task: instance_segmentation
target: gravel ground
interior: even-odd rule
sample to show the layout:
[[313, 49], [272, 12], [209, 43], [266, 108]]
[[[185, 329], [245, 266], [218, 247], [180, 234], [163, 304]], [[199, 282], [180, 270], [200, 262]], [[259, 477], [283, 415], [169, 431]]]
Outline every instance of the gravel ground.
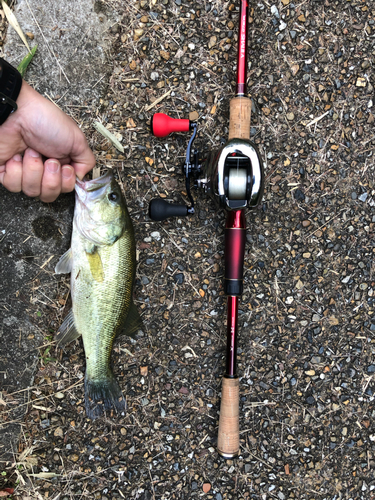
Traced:
[[[189, 138], [182, 134], [161, 140], [150, 136], [150, 117], [158, 110], [176, 117], [199, 116], [197, 146], [215, 148], [227, 137], [229, 101], [234, 87], [236, 52], [237, 9], [232, 1], [133, 0], [97, 2], [101, 8], [116, 11], [119, 20], [111, 27], [113, 76], [99, 109], [77, 109], [77, 118], [87, 124], [87, 134], [102, 169], [113, 167], [124, 187], [137, 234], [138, 264], [135, 298], [145, 324], [136, 341], [121, 338], [114, 348], [114, 368], [129, 403], [126, 417], [111, 416], [91, 423], [85, 416], [83, 398], [84, 357], [81, 340], [60, 351], [48, 336], [57, 329], [69, 305], [68, 279], [49, 276], [42, 291], [54, 303], [34, 319], [46, 337], [35, 384], [29, 391], [29, 404], [18, 456], [6, 466], [2, 477], [8, 486], [19, 481], [14, 498], [177, 499], [375, 499], [374, 354], [375, 350], [374, 271], [375, 188], [374, 183], [374, 102], [375, 9], [371, 0], [280, 2], [257, 1], [251, 4], [249, 89], [253, 98], [252, 137], [264, 155], [267, 180], [262, 207], [247, 216], [248, 228], [244, 294], [241, 301], [238, 364], [240, 376], [240, 458], [225, 462], [215, 451], [221, 383], [224, 366], [226, 301], [222, 288], [224, 213], [216, 212], [212, 202], [195, 193], [198, 213], [192, 218], [155, 223], [147, 217], [148, 202], [156, 195], [179, 201], [186, 198], [180, 168]], [[96, 114], [121, 137], [126, 151], [121, 155], [90, 126]], [[47, 265], [52, 272], [57, 256]], [[18, 402], [16, 393], [6, 401]]]

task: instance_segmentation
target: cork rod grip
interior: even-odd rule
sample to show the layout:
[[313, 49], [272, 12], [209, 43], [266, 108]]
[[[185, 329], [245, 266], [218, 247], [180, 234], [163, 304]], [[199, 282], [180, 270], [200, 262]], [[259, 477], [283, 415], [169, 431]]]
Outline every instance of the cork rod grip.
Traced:
[[251, 99], [247, 97], [234, 97], [230, 102], [230, 114], [229, 131], [229, 135], [228, 139], [250, 139], [251, 106]]
[[239, 379], [223, 377], [222, 384], [222, 394], [220, 411], [218, 437], [218, 452], [225, 458], [229, 459], [238, 455], [239, 449]]

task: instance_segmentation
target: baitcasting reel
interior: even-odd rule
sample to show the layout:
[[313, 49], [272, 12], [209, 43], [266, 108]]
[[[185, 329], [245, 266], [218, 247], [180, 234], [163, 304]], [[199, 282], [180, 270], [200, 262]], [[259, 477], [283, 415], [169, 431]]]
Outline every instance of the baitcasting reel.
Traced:
[[195, 187], [202, 189], [215, 200], [220, 207], [229, 210], [237, 210], [256, 207], [262, 198], [264, 180], [262, 160], [256, 146], [248, 139], [231, 139], [217, 151], [210, 152], [205, 159], [200, 160], [198, 150], [191, 151], [197, 132], [197, 123], [186, 119], [174, 119], [162, 113], [156, 113], [153, 117], [151, 123], [152, 134], [158, 137], [164, 137], [173, 132], [183, 132], [192, 131], [193, 133], [188, 144], [185, 162], [183, 166], [183, 172], [185, 176], [186, 190], [191, 206], [170, 203], [160, 198], [151, 200], [149, 208], [150, 219], [161, 221], [174, 216], [184, 216], [194, 214], [194, 202], [191, 192], [191, 178]]

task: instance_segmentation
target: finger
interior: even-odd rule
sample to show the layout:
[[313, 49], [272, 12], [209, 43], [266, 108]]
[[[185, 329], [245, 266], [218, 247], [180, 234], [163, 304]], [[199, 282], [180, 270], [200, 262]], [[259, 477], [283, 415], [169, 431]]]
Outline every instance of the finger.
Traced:
[[61, 167], [62, 187], [61, 191], [65, 193], [65, 192], [69, 192], [74, 190], [76, 179], [75, 171], [73, 167], [70, 165], [65, 165]]
[[26, 195], [31, 197], [35, 197], [40, 195], [41, 190], [41, 186], [44, 169], [44, 167], [41, 155], [33, 149], [27, 148], [24, 154], [23, 163], [22, 190]]
[[61, 178], [61, 166], [59, 161], [55, 159], [48, 159], [44, 164], [44, 172], [42, 180], [40, 199], [44, 202], [49, 203], [55, 200], [61, 192], [62, 179]]
[[76, 173], [76, 176], [81, 180], [83, 179], [88, 172], [92, 170], [92, 169], [95, 165], [95, 158], [93, 154], [93, 161], [89, 163], [83, 163], [71, 162], [71, 164], [74, 168]]
[[16, 154], [14, 157], [7, 161], [3, 167], [0, 167], [0, 183], [3, 184], [6, 189], [12, 192], [20, 192], [22, 188], [22, 175], [23, 171], [22, 164], [22, 157], [20, 154]]

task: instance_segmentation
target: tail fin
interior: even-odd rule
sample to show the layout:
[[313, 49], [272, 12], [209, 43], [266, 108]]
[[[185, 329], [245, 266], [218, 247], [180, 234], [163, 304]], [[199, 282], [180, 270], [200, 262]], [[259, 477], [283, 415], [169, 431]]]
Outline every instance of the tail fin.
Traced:
[[89, 418], [95, 419], [103, 415], [107, 411], [115, 410], [115, 412], [120, 413], [126, 410], [126, 401], [121, 389], [112, 371], [110, 371], [107, 377], [101, 380], [92, 380], [85, 376], [85, 403], [86, 413]]

